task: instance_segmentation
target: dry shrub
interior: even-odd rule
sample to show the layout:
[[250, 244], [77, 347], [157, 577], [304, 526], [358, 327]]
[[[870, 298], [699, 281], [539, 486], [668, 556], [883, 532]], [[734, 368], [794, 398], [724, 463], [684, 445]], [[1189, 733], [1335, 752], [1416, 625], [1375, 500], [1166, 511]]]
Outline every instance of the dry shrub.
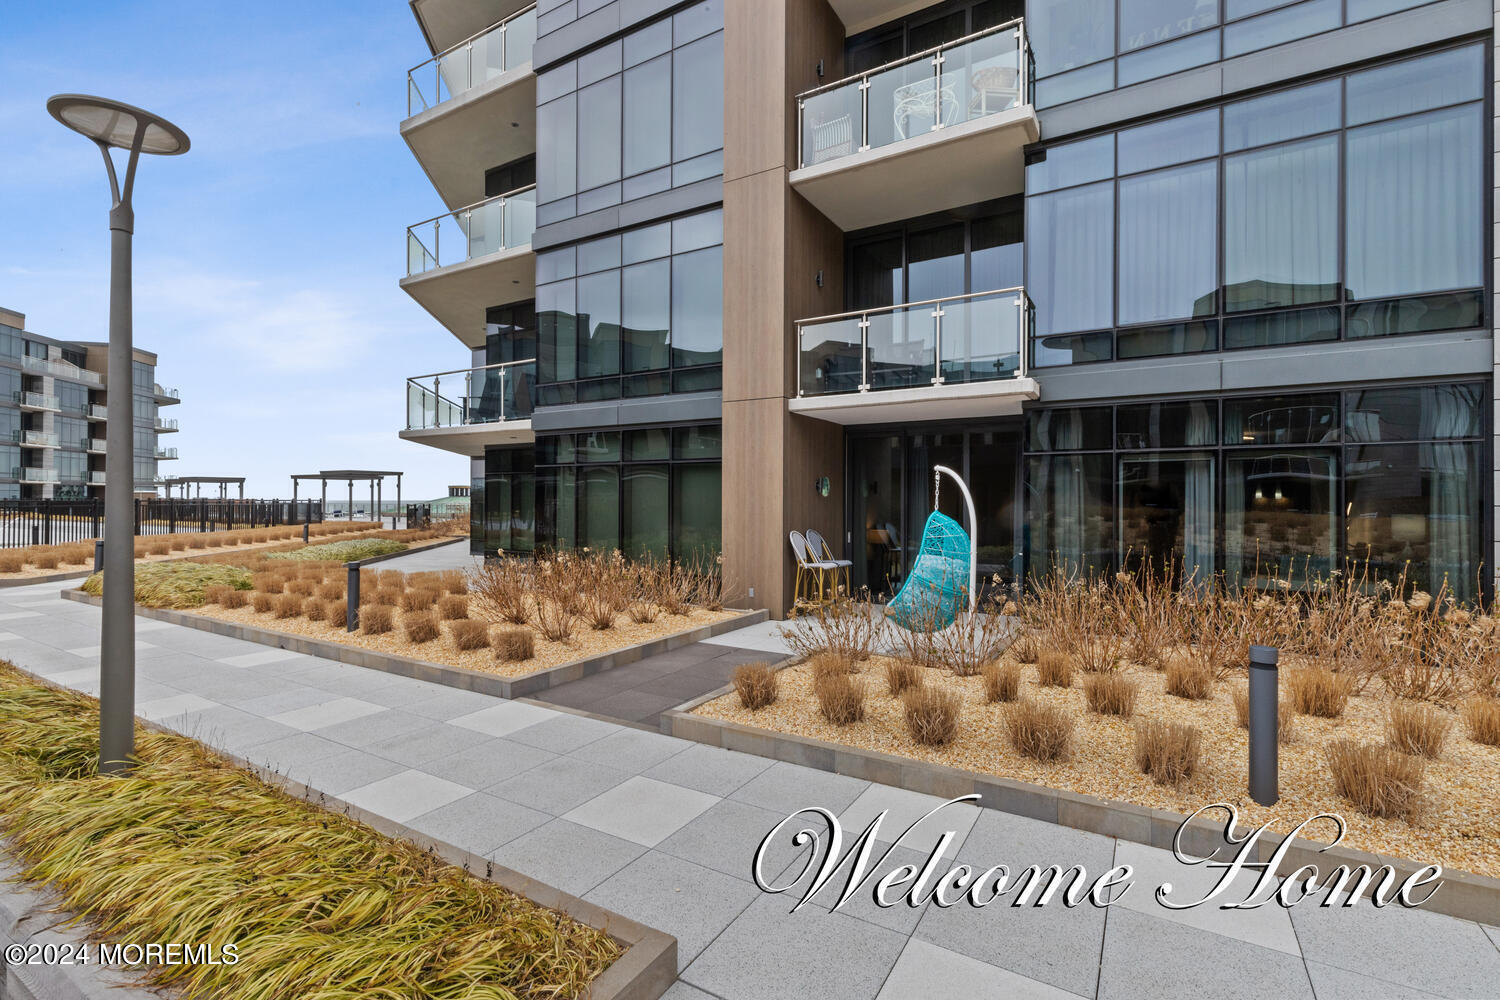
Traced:
[[1178, 656], [1168, 663], [1165, 675], [1165, 688], [1167, 693], [1184, 699], [1201, 700], [1211, 696], [1214, 677], [1212, 669], [1204, 662], [1196, 657]]
[[907, 729], [913, 740], [922, 745], [941, 746], [950, 742], [957, 736], [961, 714], [961, 698], [958, 693], [934, 686], [914, 688], [903, 696], [904, 716]]
[[413, 612], [404, 616], [404, 630], [408, 641], [417, 644], [425, 643], [438, 638], [441, 633], [440, 627], [438, 622], [431, 612]]
[[221, 584], [207, 586], [204, 591], [204, 604], [224, 604], [223, 599], [225, 595], [234, 589], [234, 588]]
[[1315, 667], [1307, 667], [1289, 671], [1287, 677], [1290, 700], [1299, 713], [1327, 718], [1337, 718], [1343, 713], [1355, 683], [1349, 675]]
[[180, 535], [171, 535], [168, 542], [169, 551], [182, 551], [187, 549], [188, 545], [188, 540], [186, 536]]
[[853, 660], [842, 654], [831, 652], [820, 652], [809, 657], [807, 661], [809, 669], [815, 680], [827, 675], [844, 675], [854, 672], [855, 664]]
[[1072, 755], [1074, 738], [1074, 720], [1065, 710], [1048, 704], [1022, 699], [1008, 706], [1005, 717], [1005, 730], [1012, 747], [1022, 755], [1043, 762], [1065, 759]]
[[1468, 700], [1462, 708], [1462, 716], [1469, 738], [1477, 743], [1493, 746], [1500, 746], [1500, 699], [1485, 697], [1475, 697]]
[[631, 588], [636, 575], [617, 550], [610, 553], [588, 553], [579, 559], [576, 567], [580, 614], [594, 631], [613, 628], [616, 616], [628, 606]]
[[898, 696], [903, 693], [923, 686], [922, 668], [912, 662], [902, 659], [891, 659], [886, 661], [885, 676], [889, 692], [893, 696]]
[[19, 553], [11, 552], [0, 553], [0, 573], [17, 573], [22, 571], [25, 565], [23, 557]]
[[397, 570], [377, 570], [370, 573], [378, 587], [398, 591], [404, 591], [409, 586], [424, 586], [415, 579], [423, 574], [413, 574], [410, 579], [404, 572]]
[[201, 549], [209, 547], [212, 543], [211, 539], [208, 535], [199, 534], [188, 536], [188, 547], [190, 549]]
[[326, 620], [328, 604], [322, 598], [313, 597], [305, 600], [303, 611], [304, 616], [310, 621], [316, 622]]
[[253, 589], [263, 594], [281, 594], [285, 588], [285, 580], [279, 573], [267, 572], [257, 572], [252, 575], [252, 583]]
[[863, 682], [847, 673], [828, 673], [814, 679], [814, 691], [819, 703], [820, 712], [827, 721], [835, 725], [845, 725], [862, 720], [865, 715], [866, 688]]
[[1336, 791], [1351, 802], [1361, 811], [1371, 816], [1401, 818], [1414, 823], [1424, 810], [1423, 789], [1425, 765], [1421, 758], [1403, 753], [1393, 747], [1376, 744], [1362, 745], [1348, 739], [1338, 739], [1329, 744], [1325, 753]]
[[438, 599], [438, 592], [434, 589], [423, 587], [406, 590], [399, 598], [399, 606], [403, 611], [412, 612], [424, 611], [432, 608]]
[[997, 658], [1005, 648], [1010, 626], [993, 602], [987, 602], [974, 611], [961, 610], [948, 628], [936, 631], [932, 634], [930, 648], [931, 665], [948, 669], [956, 676], [966, 677], [979, 674], [985, 664]]
[[468, 596], [449, 594], [441, 598], [438, 602], [437, 611], [440, 618], [444, 620], [458, 620], [468, 618]]
[[[791, 617], [780, 627], [781, 636], [796, 653], [806, 656], [825, 651], [840, 654], [855, 662], [866, 661], [881, 646], [887, 630], [886, 620], [865, 602], [857, 602], [841, 594], [835, 599], [826, 603], [793, 608]], [[915, 662], [926, 663], [921, 656], [907, 656]], [[898, 638], [911, 634], [899, 628], [896, 632]]]
[[1157, 720], [1141, 720], [1135, 726], [1135, 758], [1138, 769], [1152, 778], [1157, 784], [1176, 784], [1191, 777], [1199, 768], [1201, 752], [1201, 732], [1194, 726]]
[[466, 595], [468, 591], [467, 578], [462, 570], [453, 569], [441, 571], [438, 575], [438, 581], [442, 590], [451, 595]]
[[325, 620], [332, 627], [340, 629], [347, 629], [348, 603], [346, 599], [340, 598], [328, 602], [325, 606]]
[[982, 671], [983, 686], [987, 702], [1014, 702], [1019, 695], [1021, 676], [1021, 665], [1000, 660], [995, 660], [985, 665]]
[[317, 597], [324, 600], [335, 600], [344, 598], [346, 593], [346, 584], [341, 581], [331, 581], [320, 584], [315, 591]]
[[249, 592], [241, 590], [229, 589], [219, 598], [218, 602], [224, 609], [236, 609], [245, 607], [251, 598]]
[[277, 596], [259, 591], [252, 593], [252, 608], [258, 613], [267, 613], [273, 611], [276, 603]]
[[391, 632], [394, 626], [394, 618], [392, 608], [382, 605], [370, 605], [360, 609], [358, 619], [361, 632], [365, 634], [383, 634]]
[[493, 641], [497, 659], [509, 662], [517, 662], [531, 659], [534, 655], [534, 635], [529, 629], [521, 627], [502, 628]]
[[42, 550], [32, 557], [32, 564], [39, 569], [54, 569], [58, 567], [60, 563], [60, 556], [54, 551]]
[[[1295, 736], [1294, 721], [1297, 713], [1295, 707], [1289, 699], [1283, 697], [1279, 702], [1277, 715], [1278, 731], [1277, 739], [1279, 744], [1288, 744], [1293, 742]], [[1249, 695], [1247, 687], [1239, 687], [1233, 691], [1231, 696], [1239, 728], [1249, 729]]]
[[1036, 664], [1039, 683], [1044, 686], [1071, 687], [1073, 679], [1073, 664], [1068, 656], [1058, 651], [1048, 650], [1039, 654]]
[[525, 625], [531, 617], [531, 603], [529, 597], [529, 568], [519, 559], [502, 557], [487, 560], [479, 567], [471, 571], [468, 580], [469, 590], [473, 597], [473, 603], [483, 616], [492, 620], [502, 620], [515, 625]]
[[1032, 664], [1036, 662], [1041, 652], [1041, 643], [1037, 633], [1029, 629], [1022, 629], [1008, 647], [1009, 651], [1016, 661], [1023, 664]]
[[304, 599], [296, 594], [287, 593], [275, 598], [274, 612], [276, 619], [288, 619], [298, 617], [302, 614]]
[[474, 650], [484, 648], [489, 645], [489, 628], [486, 623], [468, 619], [452, 620], [450, 631], [456, 647], [460, 650]]
[[1391, 746], [1405, 753], [1430, 758], [1438, 757], [1453, 725], [1453, 720], [1449, 714], [1430, 705], [1408, 701], [1396, 701], [1387, 706], [1387, 740]]
[[752, 711], [761, 709], [775, 702], [778, 694], [778, 673], [767, 664], [762, 662], [742, 664], [733, 671], [732, 683], [742, 706]]
[[1084, 687], [1085, 698], [1089, 709], [1097, 713], [1129, 718], [1133, 713], [1138, 695], [1138, 682], [1128, 677], [1114, 673], [1094, 673], [1085, 678]]
[[310, 579], [300, 578], [286, 583], [284, 588], [287, 593], [305, 597], [312, 596], [318, 585]]

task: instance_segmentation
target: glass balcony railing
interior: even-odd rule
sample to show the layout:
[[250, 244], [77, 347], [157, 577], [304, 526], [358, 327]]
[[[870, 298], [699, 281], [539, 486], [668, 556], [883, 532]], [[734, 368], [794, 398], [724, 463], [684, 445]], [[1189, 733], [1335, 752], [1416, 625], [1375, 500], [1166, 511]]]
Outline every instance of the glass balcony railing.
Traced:
[[97, 386], [102, 385], [102, 378], [99, 373], [80, 368], [69, 362], [56, 359], [46, 359], [27, 356], [22, 359], [24, 370], [55, 377], [78, 381]]
[[533, 4], [431, 58], [408, 72], [408, 117], [440, 104], [508, 71], [530, 62], [536, 37], [536, 8]]
[[103, 404], [90, 404], [87, 410], [87, 419], [94, 421], [102, 421], [107, 420], [107, 406]]
[[83, 441], [85, 451], [93, 453], [104, 453], [106, 450], [106, 443], [105, 439], [97, 438], [84, 438]]
[[22, 409], [41, 410], [49, 410], [54, 411], [61, 410], [58, 396], [29, 391], [19, 391], [14, 394], [14, 398]]
[[179, 430], [179, 423], [178, 419], [174, 418], [169, 419], [165, 418], [157, 418], [155, 421], [155, 429], [159, 432], [174, 432]]
[[153, 387], [154, 395], [160, 398], [175, 400], [180, 400], [179, 390], [171, 387], [166, 387], [159, 383], [155, 383]]
[[25, 482], [42, 483], [55, 483], [59, 481], [59, 475], [56, 469], [32, 467], [21, 467], [21, 480]]
[[1022, 20], [1018, 19], [798, 95], [799, 165], [805, 167], [881, 147], [910, 137], [1029, 104], [1034, 71]]
[[[500, 251], [529, 245], [535, 228], [536, 188], [531, 186], [485, 200], [409, 227], [407, 233], [408, 276], [417, 275], [436, 268], [458, 263]], [[445, 221], [448, 234], [444, 239]]]
[[105, 472], [101, 471], [91, 471], [89, 474], [89, 483], [95, 485], [105, 485]]
[[33, 430], [26, 430], [19, 433], [19, 442], [22, 446], [38, 448], [57, 448], [61, 445], [57, 434]]
[[473, 425], [530, 418], [534, 406], [536, 365], [535, 359], [413, 377], [407, 380], [407, 430]]
[[1030, 321], [1030, 304], [1022, 288], [1012, 288], [803, 320], [797, 324], [799, 360], [799, 397], [911, 388], [1022, 377], [1025, 372], [1022, 348]]

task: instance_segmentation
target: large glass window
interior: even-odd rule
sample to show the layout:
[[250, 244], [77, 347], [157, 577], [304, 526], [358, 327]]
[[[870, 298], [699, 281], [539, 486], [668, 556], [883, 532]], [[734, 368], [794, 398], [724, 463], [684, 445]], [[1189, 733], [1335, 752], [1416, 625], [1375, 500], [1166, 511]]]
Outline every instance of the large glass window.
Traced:
[[[1227, 0], [1223, 5], [1203, 0], [1108, 0], [1102, 4], [1085, 0], [1032, 0], [1027, 6], [1026, 27], [1035, 56], [1037, 83], [1035, 104], [1051, 106], [1228, 58], [1426, 3], [1431, 0], [1314, 0]], [[1413, 81], [1416, 91], [1430, 86], [1424, 81]]]
[[1086, 408], [1046, 408], [1028, 413], [1027, 480], [1030, 570], [1041, 573], [1057, 563], [1102, 573], [1152, 564], [1204, 581], [1220, 573], [1232, 584], [1289, 577], [1296, 585], [1347, 567], [1379, 577], [1436, 594], [1442, 588], [1463, 602], [1483, 593], [1481, 546], [1486, 507], [1487, 383], [1445, 383], [1268, 396], [1248, 396]]
[[722, 174], [723, 120], [723, 0], [705, 0], [538, 74], [537, 223], [545, 225]]
[[717, 209], [538, 254], [537, 326], [538, 402], [552, 404], [718, 388], [722, 353], [722, 211]]
[[1485, 327], [1485, 112], [1480, 74], [1483, 52], [1472, 44], [1055, 147], [1032, 155], [1027, 168], [1027, 291], [1036, 311], [1033, 363], [1038, 366], [1099, 360]]

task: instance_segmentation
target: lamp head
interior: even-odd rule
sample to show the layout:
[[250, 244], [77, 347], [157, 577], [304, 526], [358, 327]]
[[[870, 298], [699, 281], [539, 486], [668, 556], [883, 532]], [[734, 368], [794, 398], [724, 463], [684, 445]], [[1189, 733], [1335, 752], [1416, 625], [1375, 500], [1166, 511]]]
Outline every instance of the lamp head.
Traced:
[[138, 131], [144, 130], [140, 147], [142, 152], [163, 155], [176, 155], [188, 152], [190, 140], [183, 130], [161, 117], [124, 103], [94, 96], [75, 94], [61, 94], [49, 98], [46, 103], [49, 113], [66, 127], [104, 145], [129, 150], [133, 148]]

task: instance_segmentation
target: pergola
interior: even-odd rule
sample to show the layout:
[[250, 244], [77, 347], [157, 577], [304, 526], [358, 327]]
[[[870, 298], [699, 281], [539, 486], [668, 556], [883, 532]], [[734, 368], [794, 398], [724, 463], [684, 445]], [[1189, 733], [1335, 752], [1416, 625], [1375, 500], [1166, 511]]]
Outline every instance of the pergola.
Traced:
[[340, 470], [325, 470], [315, 473], [291, 475], [293, 489], [292, 500], [296, 502], [300, 480], [320, 480], [323, 509], [326, 517], [328, 481], [347, 480], [349, 493], [349, 518], [353, 518], [355, 481], [369, 481], [373, 519], [378, 521], [381, 517], [380, 506], [383, 481], [386, 477], [396, 477], [396, 501], [398, 512], [401, 505], [401, 478], [404, 473], [397, 471], [365, 470], [344, 469]]
[[165, 477], [163, 481], [166, 491], [166, 497], [171, 499], [173, 487], [180, 485], [182, 489], [182, 498], [188, 498], [188, 488], [192, 485], [197, 485], [197, 497], [202, 498], [202, 484], [217, 484], [219, 488], [219, 500], [227, 499], [227, 487], [231, 484], [236, 484], [238, 488], [238, 499], [244, 499], [245, 477], [187, 476]]

